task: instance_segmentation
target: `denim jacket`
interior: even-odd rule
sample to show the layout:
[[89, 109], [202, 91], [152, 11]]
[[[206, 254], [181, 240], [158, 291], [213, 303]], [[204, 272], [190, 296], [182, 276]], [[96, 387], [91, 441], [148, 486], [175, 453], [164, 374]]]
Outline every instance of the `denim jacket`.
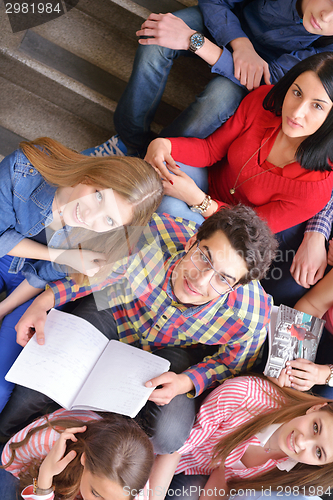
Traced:
[[302, 21], [296, 9], [296, 0], [252, 0], [243, 8], [244, 0], [199, 0], [199, 6], [203, 15], [205, 25], [218, 45], [224, 49], [220, 58], [212, 68], [212, 72], [227, 77], [235, 83], [241, 85], [239, 81], [234, 76], [234, 70], [232, 54], [226, 47], [233, 39], [240, 37], [248, 37], [257, 53], [268, 63], [271, 76], [271, 83], [275, 84], [285, 73], [299, 61], [319, 52], [333, 51], [333, 43], [322, 47], [313, 47], [312, 44], [319, 38], [325, 38], [308, 32], [303, 26]]
[[[25, 238], [33, 239], [53, 221], [52, 208], [53, 199], [57, 188], [48, 184], [28, 160], [21, 150], [17, 150], [5, 158], [0, 164], [0, 204], [1, 208], [0, 223], [0, 258], [5, 255], [21, 241]], [[11, 264], [9, 272], [14, 273], [21, 271], [33, 287], [43, 288], [47, 282], [66, 276], [65, 271], [59, 265], [46, 261], [35, 261], [31, 260], [26, 262], [24, 258], [14, 257]], [[70, 233], [70, 227], [66, 227], [53, 233], [47, 245], [58, 248], [66, 248], [66, 233]]]

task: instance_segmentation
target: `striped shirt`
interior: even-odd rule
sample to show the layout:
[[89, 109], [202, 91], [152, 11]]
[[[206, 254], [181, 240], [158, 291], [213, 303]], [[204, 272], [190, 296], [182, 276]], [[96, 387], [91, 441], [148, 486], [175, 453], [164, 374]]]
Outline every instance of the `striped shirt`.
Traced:
[[[60, 436], [58, 432], [50, 427], [45, 428], [47, 429], [40, 430], [33, 434], [27, 443], [15, 450], [15, 458], [12, 464], [6, 470], [10, 472], [17, 477], [20, 471], [26, 467], [30, 463], [32, 459], [44, 459]], [[93, 411], [80, 410], [70, 411], [60, 409], [47, 416], [49, 421], [61, 418], [67, 418], [80, 420], [84, 422], [103, 418]], [[2, 463], [6, 464], [9, 460], [11, 456], [11, 452], [9, 446], [10, 442], [18, 442], [24, 439], [29, 430], [37, 427], [46, 423], [46, 418], [42, 417], [32, 423], [13, 436], [4, 447], [2, 455]], [[26, 500], [54, 500], [54, 492], [44, 495], [34, 495], [32, 485], [25, 488], [22, 493], [22, 497]], [[149, 486], [149, 481], [146, 485], [133, 500], [148, 500]], [[124, 499], [128, 498], [126, 490], [124, 493]], [[77, 495], [77, 500], [82, 500], [81, 495]]]
[[128, 343], [139, 342], [143, 349], [152, 350], [168, 346], [185, 347], [198, 344], [217, 345], [217, 352], [212, 356], [208, 356], [201, 362], [185, 371], [194, 384], [196, 396], [206, 389], [217, 385], [232, 375], [250, 369], [266, 336], [266, 327], [269, 321], [272, 299], [265, 292], [258, 281], [253, 281], [207, 303], [199, 306], [188, 306], [178, 303], [172, 289], [171, 274], [176, 265], [185, 254], [185, 244], [196, 232], [198, 227], [195, 223], [165, 215], [154, 214], [149, 225], [145, 230], [138, 246], [131, 256], [116, 263], [114, 268], [108, 279], [99, 285], [79, 286], [69, 279], [62, 280], [50, 285], [55, 295], [55, 306], [59, 305], [107, 287], [109, 304], [117, 324], [119, 340]]
[[[226, 381], [206, 398], [200, 409], [189, 437], [185, 443], [178, 451], [182, 456], [176, 470], [176, 474], [183, 472], [190, 475], [197, 474], [210, 475], [214, 470], [210, 464], [212, 458], [214, 446], [224, 437], [255, 416], [275, 408], [279, 408], [279, 404], [271, 397], [277, 394], [272, 384], [265, 380], [250, 376], [243, 376]], [[239, 468], [239, 462], [247, 449], [249, 445], [263, 446], [258, 436], [254, 436], [240, 444], [230, 453], [225, 462], [225, 480], [235, 477], [246, 478], [265, 472], [277, 466], [282, 469], [288, 469], [286, 462], [291, 462], [288, 457], [277, 460], [269, 458], [265, 464], [250, 468]]]
[[[45, 428], [45, 429], [38, 431], [29, 439], [28, 443], [16, 449], [14, 462], [5, 470], [11, 472], [14, 476], [18, 477], [20, 471], [25, 468], [34, 459], [44, 459], [60, 436], [58, 432], [50, 427]], [[47, 419], [52, 420], [59, 418], [69, 418], [84, 421], [97, 420], [103, 418], [92, 411], [86, 411], [82, 410], [70, 411], [60, 409], [49, 415]], [[10, 442], [18, 442], [24, 439], [29, 430], [37, 427], [46, 423], [46, 418], [42, 417], [29, 425], [13, 436], [4, 447], [2, 455], [2, 463], [6, 464], [9, 460], [11, 456], [11, 452], [9, 446]], [[32, 486], [28, 486], [23, 490], [22, 495], [26, 500], [37, 500], [42, 498], [44, 500], [51, 500], [55, 497], [53, 492], [46, 495], [34, 495]], [[81, 499], [81, 495], [76, 498]]]

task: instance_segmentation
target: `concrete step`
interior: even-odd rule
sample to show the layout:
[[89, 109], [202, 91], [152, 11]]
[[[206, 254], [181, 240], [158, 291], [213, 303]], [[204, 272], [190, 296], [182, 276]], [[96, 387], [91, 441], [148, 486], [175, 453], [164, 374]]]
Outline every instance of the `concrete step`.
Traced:
[[[12, 97], [5, 107], [7, 116], [0, 114], [0, 126], [26, 138], [36, 137], [35, 132], [40, 130], [39, 135], [50, 135], [55, 138], [65, 137], [64, 143], [78, 150], [101, 142], [114, 133], [112, 116], [116, 105], [129, 77], [137, 44], [135, 32], [152, 9], [165, 12], [193, 4], [193, 0], [183, 0], [183, 4], [174, 0], [142, 0], [133, 2], [129, 0], [80, 0], [78, 6], [59, 18], [25, 32], [13, 34], [4, 11], [4, 5], [0, 3], [0, 94]], [[163, 101], [157, 115], [153, 129], [157, 132], [168, 123], [193, 100], [195, 94], [203, 88], [210, 75], [207, 65], [200, 60], [182, 58], [176, 62], [169, 80]], [[36, 125], [34, 113], [28, 112], [33, 101], [36, 95], [37, 109], [45, 107], [47, 120], [43, 120], [39, 114], [40, 125]], [[63, 133], [67, 126], [63, 127], [60, 121], [68, 116], [67, 123], [74, 125], [77, 119], [79, 133]], [[24, 111], [26, 124], [18, 123], [17, 112], [18, 108]], [[14, 85], [12, 94], [9, 89], [10, 83]], [[58, 110], [64, 110], [58, 116]], [[22, 87], [22, 94], [17, 90]], [[51, 118], [50, 124], [45, 123]]]

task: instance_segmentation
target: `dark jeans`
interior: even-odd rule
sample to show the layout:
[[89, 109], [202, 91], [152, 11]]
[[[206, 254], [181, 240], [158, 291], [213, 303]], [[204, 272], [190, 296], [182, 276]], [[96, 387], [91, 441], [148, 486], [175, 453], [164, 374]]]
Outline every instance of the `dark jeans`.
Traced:
[[261, 283], [266, 292], [270, 294], [274, 299], [274, 304], [277, 305], [283, 304], [291, 307], [309, 290], [297, 284], [290, 272], [290, 268], [294, 257], [302, 241], [306, 224], [305, 222], [276, 234], [279, 244], [277, 255], [270, 268], [266, 278], [262, 279]]
[[[9, 472], [3, 469], [0, 469], [0, 500], [16, 500], [20, 498], [18, 488], [19, 484], [19, 480]], [[4, 445], [0, 445], [0, 464], [2, 465], [1, 459], [1, 455], [3, 450]]]
[[[149, 401], [136, 418], [140, 422], [151, 437], [155, 452], [159, 454], [171, 453], [181, 447], [187, 438], [195, 419], [197, 399], [189, 398], [184, 394], [175, 397], [170, 403], [164, 406], [159, 406]], [[54, 410], [59, 407], [46, 396], [36, 391], [17, 385], [11, 397], [0, 416], [0, 433], [3, 439], [7, 438], [28, 424], [36, 417]], [[90, 295], [80, 301], [79, 305], [73, 310], [73, 314], [82, 317], [91, 323], [110, 339], [118, 339], [117, 328], [113, 315], [110, 309], [97, 310], [94, 297]], [[161, 349], [156, 349], [153, 353], [169, 360], [171, 364], [170, 370], [176, 373], [180, 373], [203, 358], [208, 353], [202, 345], [200, 348], [190, 349], [185, 349], [174, 347], [168, 347]], [[105, 291], [96, 294], [99, 309], [107, 305]]]

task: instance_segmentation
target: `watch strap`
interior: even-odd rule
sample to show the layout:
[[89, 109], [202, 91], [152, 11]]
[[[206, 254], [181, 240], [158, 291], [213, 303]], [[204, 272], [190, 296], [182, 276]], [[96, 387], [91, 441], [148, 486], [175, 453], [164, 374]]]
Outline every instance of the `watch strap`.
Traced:
[[330, 369], [330, 373], [325, 382], [325, 385], [328, 385], [329, 383], [333, 378], [333, 366], [332, 364], [328, 364], [328, 365]]
[[202, 214], [206, 212], [210, 206], [212, 202], [212, 200], [210, 196], [208, 195], [207, 194], [201, 204], [191, 206], [190, 209], [193, 211], [199, 212]]

